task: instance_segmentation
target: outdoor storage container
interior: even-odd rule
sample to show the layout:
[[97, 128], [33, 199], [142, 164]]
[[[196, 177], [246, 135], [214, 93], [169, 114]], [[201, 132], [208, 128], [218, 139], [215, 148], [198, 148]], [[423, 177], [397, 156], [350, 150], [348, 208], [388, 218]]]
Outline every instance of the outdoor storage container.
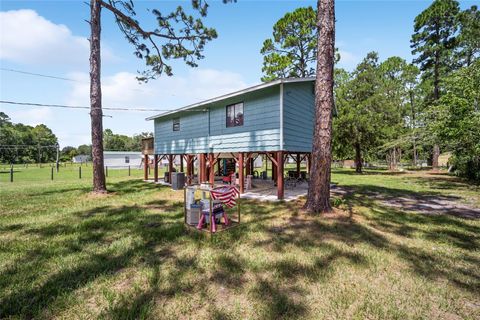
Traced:
[[184, 188], [185, 184], [185, 174], [182, 172], [173, 172], [172, 175], [172, 183], [171, 181], [172, 189], [175, 190], [179, 190]]
[[201, 204], [191, 204], [190, 208], [187, 207], [187, 224], [194, 225], [198, 224], [201, 212]]

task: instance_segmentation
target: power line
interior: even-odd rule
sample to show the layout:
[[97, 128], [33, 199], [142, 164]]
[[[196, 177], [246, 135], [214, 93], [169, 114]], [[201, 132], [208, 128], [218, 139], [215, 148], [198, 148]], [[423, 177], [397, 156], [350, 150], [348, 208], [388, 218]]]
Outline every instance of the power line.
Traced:
[[[67, 81], [81, 83], [88, 84], [91, 82], [74, 79], [57, 76], [50, 75], [44, 74], [36, 73], [25, 71], [15, 69], [5, 68], [1, 67], [0, 70], [5, 71], [22, 74], [41, 77], [54, 79]], [[135, 91], [140, 92], [145, 92], [145, 90], [143, 89], [127, 88], [127, 90]], [[168, 94], [171, 96], [177, 96], [176, 94], [172, 93]], [[197, 100], [203, 100], [196, 97], [193, 97]]]
[[29, 72], [18, 70], [6, 68], [0, 68], [0, 70], [17, 73], [28, 75], [43, 77], [48, 78], [56, 79], [61, 80], [74, 82], [85, 83], [84, 81], [77, 80], [73, 79], [55, 76], [42, 74]]
[[[43, 74], [30, 72], [20, 70], [5, 68], [0, 68], [0, 70], [5, 71], [28, 75], [41, 77], [54, 79], [67, 81], [79, 83], [89, 84], [89, 82], [88, 81], [84, 81], [68, 78], [50, 75]], [[141, 89], [128, 88], [127, 90], [142, 92], [145, 92], [143, 91], [145, 90]]]
[[[44, 107], [58, 108], [81, 109], [91, 109], [87, 106], [73, 106], [69, 105], [51, 104], [32, 103], [28, 102], [8, 101], [4, 100], [0, 100], [0, 103], [4, 104], [17, 105], [25, 106]], [[150, 112], [167, 112], [173, 110], [162, 109], [158, 109], [136, 108], [114, 107], [101, 107], [105, 110], [122, 111], [127, 111]], [[202, 110], [189, 110], [187, 111], [200, 112], [204, 112], [203, 108]]]
[[[80, 83], [89, 84], [89, 82], [88, 81], [84, 81], [68, 78], [50, 75], [43, 74], [30, 72], [20, 70], [5, 68], [0, 68], [0, 70], [5, 71], [11, 72], [28, 75], [41, 77], [54, 79], [67, 81]], [[141, 92], [145, 92], [143, 91], [145, 90], [141, 89], [128, 88], [128, 90], [136, 91]]]

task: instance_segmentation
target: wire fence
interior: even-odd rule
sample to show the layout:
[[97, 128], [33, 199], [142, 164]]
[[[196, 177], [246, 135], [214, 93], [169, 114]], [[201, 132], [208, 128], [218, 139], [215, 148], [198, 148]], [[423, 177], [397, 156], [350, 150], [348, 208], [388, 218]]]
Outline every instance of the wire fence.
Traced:
[[[57, 167], [56, 163], [26, 164], [0, 164], [0, 183], [33, 182], [60, 181], [81, 181], [85, 179], [92, 179], [93, 175], [93, 168], [91, 163], [76, 163], [66, 162], [60, 163]], [[135, 166], [105, 166], [105, 174], [106, 178], [118, 178], [122, 177], [143, 178], [143, 167]]]

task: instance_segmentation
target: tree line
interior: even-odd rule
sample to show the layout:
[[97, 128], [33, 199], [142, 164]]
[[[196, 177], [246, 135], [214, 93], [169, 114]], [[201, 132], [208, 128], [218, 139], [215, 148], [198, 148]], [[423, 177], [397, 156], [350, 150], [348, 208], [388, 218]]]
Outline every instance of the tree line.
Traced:
[[[449, 163], [453, 171], [467, 178], [480, 181], [480, 71], [479, 67], [480, 43], [480, 13], [475, 5], [462, 11], [456, 0], [436, 0], [414, 19], [411, 41], [412, 53], [415, 57], [411, 63], [400, 57], [389, 57], [381, 62], [376, 52], [372, 51], [350, 72], [340, 68], [335, 68], [334, 92], [337, 115], [333, 120], [332, 145], [333, 157], [337, 159], [354, 159], [357, 172], [362, 172], [362, 163], [374, 160], [385, 160], [393, 171], [403, 159], [417, 166], [419, 159], [426, 159], [434, 168], [438, 167], [439, 151], [452, 153]], [[312, 7], [298, 9], [287, 14], [274, 25], [273, 38], [265, 40], [261, 53], [264, 57], [262, 80], [267, 81], [283, 77], [304, 77], [315, 75], [313, 66], [316, 62], [317, 32], [315, 25], [317, 12]]]
[[[86, 155], [91, 157], [92, 151], [91, 145], [87, 144], [83, 144], [76, 147], [70, 146], [66, 146], [60, 149], [58, 145], [58, 139], [51, 129], [45, 125], [41, 124], [34, 126], [25, 125], [21, 123], [13, 123], [7, 114], [0, 112], [0, 163], [44, 163], [56, 161], [57, 153], [57, 145], [59, 149], [59, 161], [71, 161], [73, 157], [80, 155]], [[111, 129], [106, 129], [103, 134], [105, 150], [114, 151], [141, 151], [141, 139], [152, 136], [152, 132], [144, 132], [131, 136], [113, 133]]]
[[41, 124], [34, 126], [25, 125], [21, 123], [13, 123], [7, 114], [0, 112], [0, 163], [22, 163], [47, 162], [54, 161], [56, 158], [58, 140], [52, 130], [45, 125]]

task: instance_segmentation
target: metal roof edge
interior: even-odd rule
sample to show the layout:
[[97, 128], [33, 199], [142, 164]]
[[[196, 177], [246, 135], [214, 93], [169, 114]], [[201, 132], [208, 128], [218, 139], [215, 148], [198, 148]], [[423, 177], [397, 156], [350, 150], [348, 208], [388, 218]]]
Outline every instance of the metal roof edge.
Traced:
[[230, 93], [222, 95], [189, 105], [159, 114], [149, 117], [144, 120], [148, 121], [163, 117], [169, 115], [199, 107], [212, 103], [223, 100], [243, 94], [266, 88], [284, 83], [306, 82], [315, 80], [315, 77], [307, 77], [303, 78], [288, 78], [280, 79], [265, 83], [263, 83]]

